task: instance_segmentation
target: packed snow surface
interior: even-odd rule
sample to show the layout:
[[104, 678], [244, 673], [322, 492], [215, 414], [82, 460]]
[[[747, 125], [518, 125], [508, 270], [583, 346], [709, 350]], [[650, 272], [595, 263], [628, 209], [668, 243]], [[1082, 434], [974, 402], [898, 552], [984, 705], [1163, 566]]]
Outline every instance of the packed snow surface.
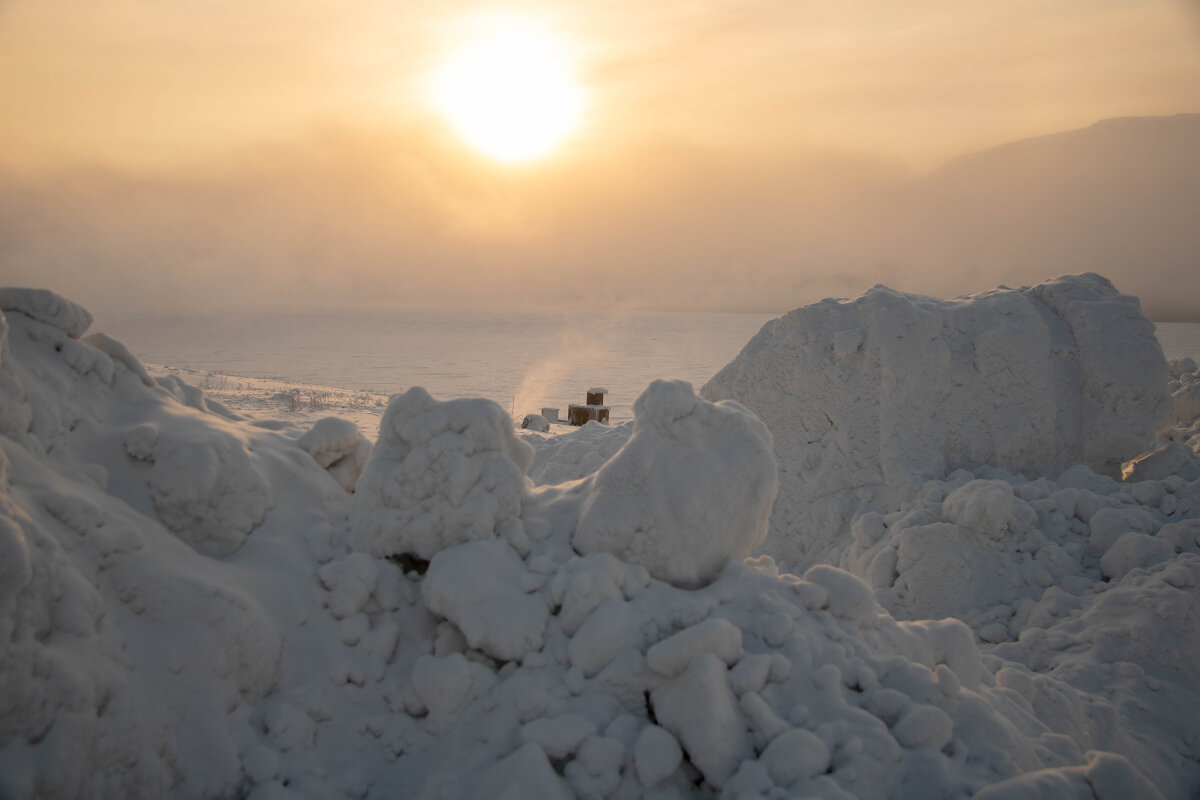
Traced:
[[[653, 382], [638, 400], [630, 424], [588, 425], [560, 435], [522, 432], [490, 401], [438, 401], [419, 388], [391, 398], [373, 451], [350, 422], [321, 418], [308, 429], [243, 418], [177, 377], [152, 380], [134, 355], [110, 337], [87, 333], [86, 311], [50, 293], [0, 293], [0, 797], [703, 798], [1194, 797], [1200, 789], [1200, 690], [1200, 467], [1186, 393], [1197, 381], [1195, 363], [1164, 362], [1135, 304], [1092, 275], [944, 303], [877, 289], [854, 303], [819, 304], [774, 322], [714, 383], [746, 399], [710, 403], [681, 382]], [[791, 575], [761, 549], [772, 506], [792, 527], [770, 533], [777, 552], [836, 555]], [[810, 315], [815, 343], [751, 363], [747, 355], [792, 337]], [[801, 475], [851, 499], [822, 506]], [[755, 392], [787, 406], [780, 418], [753, 407]], [[1176, 426], [1154, 429], [1170, 410], [1173, 391]]]
[[1167, 363], [1136, 298], [1120, 294], [1105, 277], [1088, 274], [1059, 277], [1032, 287], [995, 290], [971, 297], [944, 301], [876, 287], [855, 300], [828, 300], [795, 310], [769, 323], [700, 392], [708, 400], [735, 399], [759, 416], [771, 430], [780, 464], [781, 489], [765, 551], [793, 567], [836, 558], [844, 548], [849, 521], [861, 510], [892, 508], [925, 481], [957, 469], [991, 465], [1029, 476], [1054, 475], [1079, 462], [1102, 474], [1116, 475], [1122, 463], [1144, 451], [1158, 427], [1172, 421]]

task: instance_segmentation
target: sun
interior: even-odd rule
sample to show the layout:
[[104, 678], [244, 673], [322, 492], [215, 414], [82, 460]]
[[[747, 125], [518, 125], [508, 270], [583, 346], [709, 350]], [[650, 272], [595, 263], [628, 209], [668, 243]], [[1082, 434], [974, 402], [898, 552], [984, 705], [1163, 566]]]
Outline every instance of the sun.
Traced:
[[479, 151], [504, 162], [528, 161], [547, 155], [580, 126], [584, 96], [574, 77], [571, 62], [561, 40], [533, 21], [506, 18], [489, 20], [477, 34], [451, 53], [431, 81], [431, 95], [435, 106], [464, 140]]

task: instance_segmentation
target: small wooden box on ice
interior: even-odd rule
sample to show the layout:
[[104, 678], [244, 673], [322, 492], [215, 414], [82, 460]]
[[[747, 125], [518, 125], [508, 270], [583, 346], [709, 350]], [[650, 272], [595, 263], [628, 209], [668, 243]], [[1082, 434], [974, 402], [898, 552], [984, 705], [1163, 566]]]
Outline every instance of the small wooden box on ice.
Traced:
[[603, 388], [591, 388], [586, 393], [586, 404], [569, 404], [568, 409], [568, 424], [575, 426], [581, 426], [590, 421], [608, 423], [610, 415], [610, 408], [604, 404], [604, 396], [608, 391]]

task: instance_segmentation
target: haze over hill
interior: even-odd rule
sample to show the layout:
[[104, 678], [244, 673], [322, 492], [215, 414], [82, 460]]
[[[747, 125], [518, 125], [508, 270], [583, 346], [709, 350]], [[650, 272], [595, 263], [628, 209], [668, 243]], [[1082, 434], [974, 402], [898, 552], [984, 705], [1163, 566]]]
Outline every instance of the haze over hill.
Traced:
[[[148, 305], [184, 310], [262, 305], [466, 305], [499, 301], [514, 305], [784, 310], [827, 296], [854, 296], [878, 282], [947, 297], [984, 285], [1030, 283], [1061, 272], [1102, 271], [1158, 319], [1200, 319], [1200, 113], [1175, 116], [1113, 119], [1086, 128], [1015, 142], [955, 159], [928, 174], [915, 176], [898, 165], [852, 154], [811, 153], [804, 156], [719, 151], [673, 139], [638, 145], [623, 153], [518, 170], [490, 167], [420, 130], [379, 134], [330, 130], [304, 141], [246, 150], [217, 160], [150, 172], [116, 167], [64, 166], [54, 172], [0, 172], [0, 272], [4, 283], [45, 286], [68, 293], [103, 311]], [[627, 179], [629, 163], [639, 165], [639, 180]]]
[[1053, 272], [1097, 271], [1112, 277], [1124, 291], [1138, 295], [1155, 319], [1200, 319], [1195, 299], [1200, 284], [1200, 113], [1175, 116], [1109, 119], [1080, 130], [1028, 139], [957, 158], [934, 172], [881, 195], [871, 212], [883, 221], [874, 255], [881, 260], [893, 258], [907, 267], [925, 266], [933, 271], [908, 273], [917, 286], [939, 293], [961, 293], [986, 282], [1031, 283]]

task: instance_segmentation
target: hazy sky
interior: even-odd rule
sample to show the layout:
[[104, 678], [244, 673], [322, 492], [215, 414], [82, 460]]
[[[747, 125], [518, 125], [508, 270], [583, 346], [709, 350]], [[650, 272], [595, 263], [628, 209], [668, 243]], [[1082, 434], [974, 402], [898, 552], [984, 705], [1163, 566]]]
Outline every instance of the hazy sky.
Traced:
[[[1022, 138], [1084, 127], [1102, 118], [1200, 111], [1200, 4], [1183, 0], [914, 0], [760, 0], [658, 4], [618, 0], [601, 3], [212, 0], [0, 0], [0, 280], [45, 285], [95, 304], [398, 302], [409, 304], [506, 301], [785, 309], [827, 294], [854, 294], [881, 279], [901, 289], [941, 291], [900, 253], [851, 257], [866, 230], [830, 239], [828, 213], [854, 207], [857, 196], [926, 172], [952, 156]], [[485, 14], [524, 15], [560, 36], [586, 100], [583, 126], [550, 157], [520, 166], [502, 166], [466, 147], [434, 109], [425, 89], [430, 75]], [[998, 269], [973, 276], [979, 290], [1006, 280]]]

